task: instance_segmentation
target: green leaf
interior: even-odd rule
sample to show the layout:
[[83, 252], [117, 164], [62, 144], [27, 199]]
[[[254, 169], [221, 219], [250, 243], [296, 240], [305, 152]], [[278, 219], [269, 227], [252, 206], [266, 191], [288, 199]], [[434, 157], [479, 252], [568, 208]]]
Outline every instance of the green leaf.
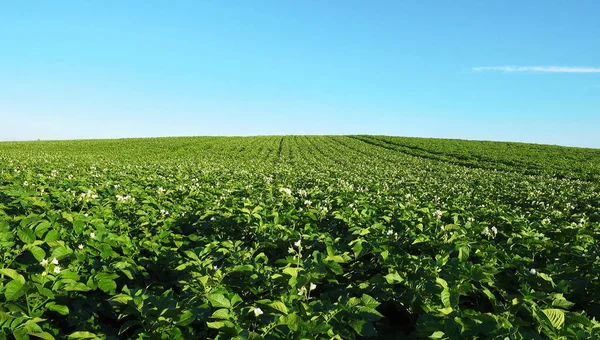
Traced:
[[5, 289], [4, 294], [7, 301], [10, 301], [18, 299], [20, 297], [25, 294], [27, 290], [27, 286], [22, 281], [18, 280], [11, 280], [10, 282], [5, 285]]
[[361, 301], [359, 298], [355, 297], [351, 297], [348, 301], [347, 305], [351, 307], [353, 307], [358, 305], [362, 302]]
[[207, 327], [215, 329], [219, 329], [225, 326], [225, 322], [223, 321], [217, 321], [213, 322], [207, 322]]
[[69, 335], [68, 336], [69, 339], [93, 339], [100, 338], [95, 334], [90, 332], [84, 331], [79, 331], [72, 333]]
[[422, 234], [420, 234], [412, 243], [413, 245], [416, 244], [425, 242], [429, 241], [429, 237]]
[[96, 280], [112, 279], [116, 279], [120, 276], [118, 274], [114, 273], [106, 273], [102, 272], [95, 275]]
[[35, 284], [36, 287], [39, 293], [43, 296], [49, 299], [54, 299], [55, 297], [55, 295], [53, 291], [49, 289], [44, 287], [40, 284]]
[[119, 328], [119, 332], [118, 334], [120, 335], [125, 332], [131, 327], [141, 325], [141, 322], [138, 320], [130, 320], [126, 322]]
[[361, 336], [366, 337], [376, 337], [377, 333], [371, 322], [359, 319], [360, 320], [350, 320], [348, 323], [352, 329], [354, 329], [355, 332]]
[[49, 310], [55, 311], [62, 315], [67, 315], [69, 314], [69, 310], [67, 306], [57, 304], [53, 302], [49, 302], [46, 306]]
[[548, 318], [551, 322], [553, 327], [557, 329], [559, 329], [564, 325], [565, 319], [565, 315], [563, 310], [559, 309], [543, 309], [542, 311]]
[[57, 247], [52, 251], [51, 258], [56, 258], [60, 260], [70, 253], [68, 249], [67, 248], [63, 246], [58, 246], [60, 247]]
[[364, 306], [370, 308], [375, 308], [379, 306], [381, 304], [378, 302], [372, 297], [366, 294], [363, 294], [361, 297], [361, 301]]
[[23, 283], [24, 285], [25, 281], [25, 278], [16, 271], [17, 270], [6, 268], [2, 268], [4, 269], [0, 269], [0, 275], [5, 275], [14, 280], [17, 280]]
[[207, 322], [207, 326], [210, 328], [216, 329], [225, 328], [223, 327], [232, 328], [236, 326], [232, 323], [233, 322], [228, 321], [217, 321], [213, 322]]
[[80, 278], [80, 276], [76, 273], [69, 270], [65, 270], [61, 271], [61, 278], [64, 280], [69, 280], [78, 281]]
[[439, 277], [437, 278], [436, 279], [436, 283], [440, 285], [445, 289], [448, 289], [448, 285], [446, 281], [443, 279]]
[[229, 300], [222, 294], [217, 293], [213, 293], [208, 295], [207, 298], [213, 307], [222, 308], [230, 308], [231, 304]]
[[291, 314], [287, 315], [281, 316], [277, 323], [280, 325], [286, 325], [289, 329], [293, 331], [297, 331], [302, 324], [302, 319], [296, 314]]
[[102, 258], [108, 258], [112, 256], [113, 256], [113, 250], [111, 246], [107, 244], [102, 244], [101, 247], [101, 254], [100, 254]]
[[235, 306], [240, 303], [244, 301], [242, 299], [239, 295], [235, 294], [231, 297], [231, 301], [230, 301], [232, 306]]
[[271, 303], [270, 302], [269, 306], [283, 313], [284, 314], [288, 314], [288, 310], [286, 305], [283, 302], [279, 301], [275, 301]]
[[284, 270], [283, 268], [283, 273], [285, 273], [297, 279], [298, 273], [300, 270], [299, 268], [287, 267]]
[[451, 307], [444, 307], [446, 308], [442, 308], [438, 310], [442, 315], [447, 315], [452, 313], [453, 312], [453, 308]]
[[17, 235], [21, 241], [27, 244], [33, 243], [36, 239], [35, 235], [32, 229], [25, 228], [24, 229], [20, 229], [17, 231]]
[[230, 311], [226, 308], [222, 308], [217, 310], [209, 317], [213, 318], [218, 319], [229, 319], [230, 313]]
[[383, 315], [374, 308], [363, 306], [359, 308], [359, 313], [360, 311], [362, 317], [373, 321], [377, 320], [383, 317]]
[[342, 275], [343, 273], [343, 269], [339, 263], [332, 261], [324, 261], [324, 264], [334, 273], [338, 275]]
[[45, 252], [41, 247], [37, 246], [32, 246], [34, 247], [29, 248], [29, 250], [34, 257], [37, 261], [41, 261], [46, 257], [46, 253]]
[[488, 288], [484, 287], [482, 289], [484, 293], [490, 300], [490, 301], [494, 302], [496, 301], [496, 297], [495, 296]]
[[239, 265], [235, 266], [230, 269], [229, 268], [229, 272], [252, 272], [254, 268], [252, 265], [246, 264], [248, 265]]
[[404, 281], [400, 275], [396, 272], [392, 273], [390, 273], [385, 276], [384, 277], [389, 284], [391, 284], [400, 283]]
[[537, 275], [539, 277], [545, 280], [546, 281], [550, 282], [553, 287], [555, 286], [555, 284], [552, 278], [548, 275], [547, 274], [538, 272]]
[[552, 303], [552, 307], [557, 307], [565, 309], [569, 309], [575, 305], [575, 304], [567, 300], [563, 297], [558, 297], [560, 298], [556, 298]]
[[360, 255], [363, 249], [363, 247], [362, 242], [358, 242], [353, 245], [352, 250], [354, 251], [355, 257], [356, 258]]
[[48, 221], [43, 221], [39, 223], [34, 229], [36, 236], [36, 237], [41, 238], [47, 230], [51, 228], [51, 223]]
[[82, 220], [78, 218], [74, 220], [73, 221], [73, 229], [77, 235], [81, 235], [83, 233], [85, 226], [85, 222]]
[[194, 266], [194, 263], [188, 262], [181, 264], [173, 269], [176, 271], [180, 271], [183, 270], [188, 267], [190, 266]]
[[45, 241], [47, 242], [51, 242], [55, 241], [59, 239], [59, 235], [58, 231], [54, 230], [50, 230], [46, 235], [45, 237]]
[[187, 310], [182, 313], [178, 315], [178, 318], [176, 322], [177, 325], [186, 326], [193, 322], [195, 319], [194, 315], [191, 311]]
[[46, 340], [55, 340], [55, 339], [50, 333], [46, 332], [39, 332], [37, 333], [29, 333], [30, 336], [32, 336]]
[[70, 222], [73, 222], [73, 217], [71, 213], [63, 212], [62, 215], [63, 218]]
[[328, 260], [333, 261], [337, 263], [344, 263], [346, 262], [342, 256], [338, 255], [330, 255], [325, 259]]
[[470, 247], [467, 245], [463, 246], [462, 245], [459, 249], [459, 255], [458, 257], [460, 261], [465, 261], [468, 259], [470, 252]]
[[63, 288], [67, 291], [87, 291], [91, 290], [88, 286], [83, 283], [79, 282], [72, 282], [68, 284]]
[[451, 307], [450, 294], [450, 293], [449, 289], [446, 288], [442, 290], [441, 295], [441, 299], [444, 306], [444, 307], [449, 308]]
[[107, 293], [109, 293], [114, 291], [117, 289], [117, 285], [115, 281], [111, 279], [102, 279], [98, 281], [98, 288]]
[[41, 333], [43, 332], [42, 328], [37, 323], [45, 320], [37, 317], [35, 317], [28, 320], [27, 320], [23, 326], [27, 331], [28, 334], [37, 333]]
[[118, 294], [109, 299], [111, 300], [109, 301], [115, 301], [123, 304], [127, 304], [127, 302], [133, 300], [133, 299], [130, 295], [124, 294]]
[[430, 335], [429, 338], [432, 339], [442, 339], [445, 335], [445, 333], [441, 331], [436, 331]]

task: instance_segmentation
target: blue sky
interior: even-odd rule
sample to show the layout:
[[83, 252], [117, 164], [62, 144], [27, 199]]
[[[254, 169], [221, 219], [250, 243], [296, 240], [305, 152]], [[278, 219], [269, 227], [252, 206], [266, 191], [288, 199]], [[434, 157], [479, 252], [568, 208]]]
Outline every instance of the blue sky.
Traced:
[[196, 135], [333, 134], [376, 134], [531, 142], [600, 148], [600, 27], [597, 23], [600, 1], [274, 1], [1, 1], [0, 11], [0, 140], [56, 139]]

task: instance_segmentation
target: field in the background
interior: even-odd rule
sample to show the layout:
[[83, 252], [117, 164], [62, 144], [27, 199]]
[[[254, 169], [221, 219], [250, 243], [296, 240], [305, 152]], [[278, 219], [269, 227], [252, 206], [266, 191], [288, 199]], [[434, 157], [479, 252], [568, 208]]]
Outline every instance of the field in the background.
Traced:
[[0, 332], [16, 338], [153, 338], [176, 339], [209, 338], [351, 339], [356, 337], [459, 339], [600, 338], [600, 295], [600, 150], [523, 144], [369, 136], [274, 137], [214, 137], [0, 143]]

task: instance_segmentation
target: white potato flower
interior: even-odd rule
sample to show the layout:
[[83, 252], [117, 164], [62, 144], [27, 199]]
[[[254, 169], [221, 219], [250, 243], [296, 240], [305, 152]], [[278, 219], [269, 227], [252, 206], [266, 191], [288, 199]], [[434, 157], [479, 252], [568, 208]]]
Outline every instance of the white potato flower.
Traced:
[[288, 195], [291, 195], [292, 192], [291, 189], [287, 188], [280, 188], [279, 191]]

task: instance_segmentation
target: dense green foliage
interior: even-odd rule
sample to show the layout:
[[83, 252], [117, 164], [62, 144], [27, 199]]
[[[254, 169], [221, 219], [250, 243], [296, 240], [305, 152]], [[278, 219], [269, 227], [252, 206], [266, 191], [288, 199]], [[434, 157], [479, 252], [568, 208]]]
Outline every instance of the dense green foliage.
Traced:
[[474, 339], [600, 338], [600, 323], [593, 317], [600, 315], [600, 151], [535, 145], [368, 136], [296, 137], [216, 137], [0, 143], [0, 333], [9, 338], [131, 338], [348, 339], [364, 337], [397, 338]]
[[507, 171], [516, 171], [529, 174], [546, 174], [566, 178], [600, 181], [600, 149], [572, 148], [558, 146], [503, 142], [452, 140], [446, 139], [418, 138], [410, 138], [359, 136], [357, 138], [369, 143], [416, 156], [440, 160], [466, 166], [491, 169], [501, 169]]

